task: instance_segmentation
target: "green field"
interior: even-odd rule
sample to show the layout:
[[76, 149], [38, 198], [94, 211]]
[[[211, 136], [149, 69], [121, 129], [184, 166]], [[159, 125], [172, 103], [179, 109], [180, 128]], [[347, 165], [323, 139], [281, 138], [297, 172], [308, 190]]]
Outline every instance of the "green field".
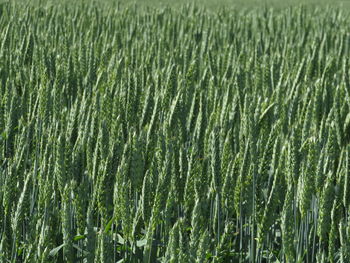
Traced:
[[[179, 0], [175, 1], [171, 0], [120, 0], [119, 3], [126, 6], [131, 4], [135, 4], [138, 6], [163, 7], [165, 6], [178, 7], [182, 5], [189, 4], [195, 4], [200, 7], [204, 7], [210, 10], [214, 10], [222, 8], [232, 8], [247, 9], [264, 7], [277, 9], [284, 8], [301, 5], [308, 6], [314, 8], [316, 7], [323, 8], [327, 6], [338, 7], [343, 7], [345, 11], [345, 9], [350, 7], [350, 0], [335, 0], [331, 1], [327, 0], [283, 0], [285, 1], [277, 0], [189, 0]], [[112, 1], [110, 0], [103, 0], [106, 1]]]
[[97, 2], [61, 3], [44, 1], [4, 3], [0, 5], [0, 262], [136, 263], [275, 262], [323, 262], [350, 263], [350, 51], [349, 14], [345, 6], [294, 2], [281, 4], [269, 1], [260, 4], [223, 1], [216, 4], [210, 1], [184, 5], [169, 5], [164, 2]]

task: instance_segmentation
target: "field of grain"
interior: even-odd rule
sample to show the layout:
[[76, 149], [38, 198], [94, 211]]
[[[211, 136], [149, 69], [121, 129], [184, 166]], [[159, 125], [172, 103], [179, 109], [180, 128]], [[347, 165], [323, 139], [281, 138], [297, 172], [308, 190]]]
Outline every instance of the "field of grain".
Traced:
[[222, 8], [212, 10], [196, 5], [183, 5], [179, 7], [147, 7], [127, 6], [116, 3], [46, 3], [31, 5], [17, 2], [0, 4], [0, 262], [134, 263], [277, 262], [295, 263], [350, 262], [350, 51], [349, 15], [340, 8], [300, 6], [275, 9], [266, 7], [242, 9]]

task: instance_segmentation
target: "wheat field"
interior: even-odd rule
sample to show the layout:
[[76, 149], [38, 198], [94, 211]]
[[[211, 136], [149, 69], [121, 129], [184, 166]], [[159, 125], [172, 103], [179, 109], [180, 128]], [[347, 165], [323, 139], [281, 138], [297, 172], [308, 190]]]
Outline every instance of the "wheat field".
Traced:
[[277, 10], [272, 7], [241, 9], [221, 8], [215, 11], [194, 4], [178, 7], [153, 7], [121, 6], [116, 3], [60, 3], [33, 5], [18, 3], [0, 4], [0, 262], [134, 263], [277, 262], [337, 262], [350, 263], [350, 121], [349, 14], [339, 7], [313, 8], [309, 6], [286, 7]]

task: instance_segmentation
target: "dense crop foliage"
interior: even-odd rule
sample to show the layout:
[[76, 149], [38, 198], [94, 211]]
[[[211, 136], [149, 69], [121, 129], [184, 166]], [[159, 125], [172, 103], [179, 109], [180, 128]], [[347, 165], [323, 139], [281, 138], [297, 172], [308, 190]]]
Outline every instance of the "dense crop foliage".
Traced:
[[33, 7], [3, 4], [0, 11], [0, 262], [310, 262], [350, 262], [350, 147], [349, 16], [334, 9], [313, 10], [301, 7], [281, 10], [221, 11], [210, 12], [191, 6], [176, 9], [120, 9], [115, 6], [73, 5]]

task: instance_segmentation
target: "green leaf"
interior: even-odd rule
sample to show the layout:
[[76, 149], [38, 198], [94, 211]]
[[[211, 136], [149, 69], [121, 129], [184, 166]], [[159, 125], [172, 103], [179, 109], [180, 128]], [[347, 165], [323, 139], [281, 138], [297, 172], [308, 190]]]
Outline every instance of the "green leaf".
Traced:
[[261, 115], [259, 121], [259, 123], [261, 123], [265, 117], [269, 112], [275, 105], [275, 103], [273, 103], [267, 107]]
[[142, 247], [146, 245], [147, 243], [147, 239], [141, 239], [143, 240], [139, 240], [136, 242], [136, 246], [138, 247]]
[[7, 132], [5, 131], [1, 133], [2, 140], [3, 138], [5, 140], [7, 137]]
[[53, 249], [49, 252], [49, 256], [53, 257], [57, 255], [57, 254], [65, 245], [66, 244], [61, 244], [61, 245]]
[[85, 250], [84, 250], [75, 244], [73, 244], [73, 247], [79, 251], [79, 252], [83, 254], [83, 256], [85, 256], [89, 254], [89, 252]]
[[125, 241], [123, 237], [119, 234], [117, 234], [117, 242], [121, 244], [125, 244]]
[[109, 229], [110, 230], [114, 220], [114, 217], [112, 217], [109, 222], [108, 222], [104, 231], [104, 233], [108, 233]]
[[74, 237], [73, 240], [73, 241], [77, 241], [83, 239], [87, 238], [86, 237], [86, 235], [78, 235]]

